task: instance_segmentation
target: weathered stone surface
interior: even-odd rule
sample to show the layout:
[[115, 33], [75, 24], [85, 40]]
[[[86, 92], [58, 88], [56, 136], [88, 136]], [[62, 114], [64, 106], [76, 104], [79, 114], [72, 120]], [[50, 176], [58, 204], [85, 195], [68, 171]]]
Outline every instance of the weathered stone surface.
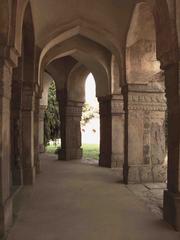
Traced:
[[[166, 102], [164, 97], [164, 93], [156, 90], [151, 89], [148, 85], [135, 85], [131, 84], [133, 85], [128, 86], [128, 102], [127, 109], [128, 118], [126, 118], [127, 129], [128, 135], [126, 145], [127, 143], [128, 155], [128, 162], [130, 178], [128, 178], [132, 181], [143, 182], [161, 182], [166, 180], [166, 160], [165, 121], [165, 116]], [[134, 172], [134, 181], [133, 178], [133, 170]]]

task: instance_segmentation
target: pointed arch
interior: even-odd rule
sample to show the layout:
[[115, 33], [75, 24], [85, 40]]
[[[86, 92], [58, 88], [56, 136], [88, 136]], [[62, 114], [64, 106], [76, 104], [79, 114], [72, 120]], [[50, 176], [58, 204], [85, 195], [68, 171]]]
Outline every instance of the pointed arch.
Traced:
[[69, 55], [76, 59], [80, 63], [85, 65], [94, 75], [97, 83], [97, 94], [100, 96], [110, 94], [110, 90], [111, 86], [110, 81], [110, 73], [111, 55], [108, 50], [96, 43], [84, 37], [78, 35], [78, 36], [73, 37], [62, 42], [58, 44], [49, 50], [44, 57], [41, 63], [40, 76], [41, 82], [41, 86], [42, 84], [43, 69], [52, 61], [55, 59], [64, 57]]

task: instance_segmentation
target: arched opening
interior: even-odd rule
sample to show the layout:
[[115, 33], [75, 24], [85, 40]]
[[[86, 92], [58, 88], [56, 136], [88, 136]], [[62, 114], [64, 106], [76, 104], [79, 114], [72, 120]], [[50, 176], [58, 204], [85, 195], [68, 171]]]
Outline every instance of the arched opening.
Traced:
[[[144, 3], [138, 3], [135, 8], [127, 38], [126, 58], [127, 76], [126, 99], [125, 103], [126, 107], [126, 142], [127, 146], [125, 167], [124, 172], [129, 181], [140, 183], [149, 182], [166, 182], [167, 176], [167, 157], [166, 134], [166, 105], [164, 79], [165, 81], [164, 72], [160, 69], [160, 65], [156, 55], [156, 34], [154, 18], [148, 4]], [[146, 21], [146, 25], [142, 24]]]
[[45, 73], [43, 92], [43, 95], [40, 102], [40, 118], [39, 139], [39, 147], [40, 153], [44, 153], [45, 152], [53, 154], [58, 152], [58, 150], [61, 146], [60, 122], [59, 108], [59, 104], [57, 100], [56, 91], [56, 84], [54, 80], [49, 74]]
[[90, 163], [96, 163], [97, 165], [99, 158], [99, 154], [100, 134], [100, 129], [99, 110], [99, 106], [98, 101], [96, 97], [96, 83], [94, 78], [92, 74], [90, 73], [85, 80], [85, 100], [82, 112], [81, 125], [82, 144], [83, 150], [83, 160]]
[[[41, 76], [44, 68], [48, 68], [58, 62], [62, 61], [66, 62], [65, 66], [67, 67], [67, 59], [74, 59], [76, 66], [75, 64], [65, 70], [66, 74], [59, 73], [59, 78], [57, 75], [55, 80], [57, 88], [57, 97], [60, 105], [61, 139], [61, 148], [59, 152], [59, 159], [65, 160], [78, 159], [82, 157], [81, 141], [80, 122], [82, 111], [82, 105], [84, 101], [84, 89], [85, 79], [91, 71], [96, 81], [96, 95], [100, 104], [100, 112], [101, 118], [100, 122], [101, 127], [100, 155], [99, 165], [106, 167], [116, 167], [121, 165], [116, 163], [121, 157], [116, 148], [115, 152], [112, 146], [112, 135], [116, 135], [113, 127], [115, 121], [111, 119], [117, 114], [111, 111], [118, 111], [118, 116], [121, 109], [120, 105], [115, 109], [111, 103], [112, 102], [121, 100], [118, 94], [115, 98], [111, 96], [111, 85], [110, 81], [111, 75], [110, 71], [111, 67], [111, 55], [107, 49], [92, 41], [81, 36], [77, 36], [67, 40], [60, 44], [58, 43], [47, 52], [41, 62], [39, 71]], [[120, 81], [118, 77], [116, 81]], [[114, 162], [112, 165], [112, 157]], [[89, 52], [92, 54], [87, 54]]]

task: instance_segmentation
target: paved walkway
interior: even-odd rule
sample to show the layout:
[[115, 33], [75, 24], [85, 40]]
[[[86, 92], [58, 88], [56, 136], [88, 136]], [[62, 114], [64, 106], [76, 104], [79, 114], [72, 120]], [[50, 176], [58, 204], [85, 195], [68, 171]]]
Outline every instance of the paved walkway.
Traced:
[[[8, 240], [157, 240], [161, 239], [166, 240], [180, 240], [180, 233], [176, 232], [159, 218], [148, 210], [145, 204], [125, 186], [119, 183], [119, 177], [116, 172], [110, 169], [100, 168], [96, 166], [84, 164], [75, 161], [67, 162], [61, 162], [55, 161], [55, 157], [51, 155], [44, 155], [42, 161], [42, 172], [38, 177], [36, 183], [33, 187], [26, 187], [18, 197], [18, 203], [22, 205], [21, 210], [14, 225], [9, 234]], [[22, 197], [25, 200], [21, 202]]]

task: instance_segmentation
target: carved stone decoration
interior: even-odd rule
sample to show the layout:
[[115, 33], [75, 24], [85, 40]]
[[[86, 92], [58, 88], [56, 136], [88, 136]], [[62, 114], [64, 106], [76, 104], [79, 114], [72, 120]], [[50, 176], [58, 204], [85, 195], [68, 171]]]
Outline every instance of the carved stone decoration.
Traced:
[[165, 112], [167, 108], [166, 103], [165, 93], [156, 89], [152, 88], [147, 85], [140, 85], [136, 84], [128, 86], [127, 101], [126, 109], [127, 114], [127, 118], [126, 125], [128, 129], [128, 139], [127, 143], [128, 155], [128, 166], [129, 172], [128, 177], [129, 181], [138, 182], [136, 183], [145, 182], [165, 182], [166, 178], [166, 154], [165, 127], [164, 129], [165, 121]]
[[82, 112], [82, 107], [83, 103], [82, 102], [68, 101], [65, 106], [60, 103], [60, 111], [61, 123], [64, 127], [63, 129], [63, 133], [61, 133], [61, 139], [62, 143], [61, 144], [61, 148], [59, 152], [59, 160], [67, 160], [80, 159], [82, 158], [81, 137], [81, 129], [80, 124]]

